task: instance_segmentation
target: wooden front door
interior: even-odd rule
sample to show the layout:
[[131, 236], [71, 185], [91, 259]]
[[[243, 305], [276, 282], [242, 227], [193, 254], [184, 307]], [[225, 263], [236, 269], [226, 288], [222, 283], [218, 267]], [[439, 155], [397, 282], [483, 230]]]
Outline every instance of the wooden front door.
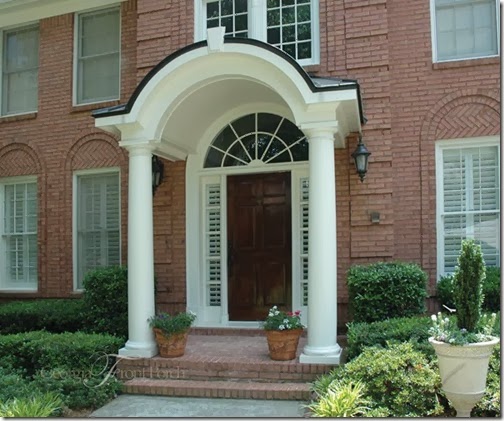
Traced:
[[234, 321], [249, 321], [264, 320], [271, 306], [276, 305], [285, 309], [291, 309], [292, 286], [291, 269], [291, 183], [290, 172], [232, 176], [227, 176], [228, 248], [228, 300], [229, 320]]

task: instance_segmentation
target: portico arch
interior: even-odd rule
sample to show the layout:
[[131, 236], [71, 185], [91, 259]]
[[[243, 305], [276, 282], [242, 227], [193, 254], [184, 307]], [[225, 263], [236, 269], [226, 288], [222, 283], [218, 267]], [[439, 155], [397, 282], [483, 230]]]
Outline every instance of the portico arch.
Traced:
[[[308, 341], [302, 360], [308, 362], [338, 362], [340, 349], [336, 342], [336, 237], [334, 147], [345, 147], [345, 137], [351, 132], [360, 132], [363, 117], [358, 83], [352, 80], [310, 77], [293, 59], [278, 49], [262, 42], [249, 39], [223, 39], [223, 28], [212, 28], [208, 34], [208, 40], [185, 47], [160, 62], [141, 82], [127, 104], [95, 111], [96, 126], [121, 136], [120, 145], [130, 152], [128, 229], [129, 233], [129, 339], [121, 354], [151, 356], [157, 351], [146, 319], [154, 313], [154, 289], [146, 274], [153, 273], [152, 226], [152, 194], [148, 180], [150, 176], [150, 157], [152, 153], [171, 160], [187, 160], [186, 189], [186, 224], [191, 225], [187, 232], [188, 256], [187, 280], [188, 290], [188, 306], [203, 302], [197, 296], [201, 291], [192, 287], [194, 280], [192, 270], [194, 261], [190, 259], [191, 245], [199, 242], [201, 226], [194, 229], [194, 222], [199, 220], [202, 207], [201, 177], [210, 176], [212, 169], [204, 170], [203, 161], [210, 143], [221, 129], [237, 118], [251, 113], [271, 113], [287, 119], [303, 131], [310, 145], [309, 165], [294, 162], [273, 164], [278, 172], [282, 165], [305, 173], [310, 179], [310, 199]], [[267, 171], [255, 163], [239, 170], [246, 173]], [[205, 313], [201, 315], [204, 320], [216, 320]], [[220, 324], [227, 322], [225, 316], [220, 318]]]

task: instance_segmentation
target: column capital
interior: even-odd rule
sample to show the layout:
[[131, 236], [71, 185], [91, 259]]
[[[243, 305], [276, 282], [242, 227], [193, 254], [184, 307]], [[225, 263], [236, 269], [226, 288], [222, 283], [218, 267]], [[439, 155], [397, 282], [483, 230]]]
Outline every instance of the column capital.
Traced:
[[334, 141], [340, 130], [339, 124], [335, 120], [330, 122], [326, 122], [306, 123], [300, 125], [300, 129], [306, 134], [308, 141], [319, 139], [330, 139]]
[[153, 142], [137, 141], [122, 141], [118, 144], [124, 148], [128, 151], [130, 156], [151, 155], [156, 148]]

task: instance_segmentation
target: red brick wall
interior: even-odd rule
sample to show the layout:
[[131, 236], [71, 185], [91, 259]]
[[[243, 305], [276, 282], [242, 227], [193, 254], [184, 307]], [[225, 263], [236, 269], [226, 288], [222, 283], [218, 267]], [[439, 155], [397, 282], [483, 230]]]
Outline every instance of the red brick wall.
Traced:
[[[499, 62], [497, 58], [437, 64], [432, 63], [429, 2], [403, 2], [395, 0], [320, 0], [320, 64], [306, 69], [317, 75], [355, 78], [360, 82], [367, 121], [362, 136], [371, 153], [369, 172], [364, 183], [359, 182], [350, 156], [357, 143], [356, 135], [347, 138], [347, 148], [335, 150], [337, 195], [339, 325], [345, 323], [347, 296], [345, 274], [351, 264], [396, 259], [417, 262], [430, 273], [430, 293], [434, 291], [436, 271], [435, 180], [434, 144], [436, 139], [499, 134]], [[120, 165], [123, 171], [123, 259], [126, 255], [127, 164], [125, 152], [116, 147], [116, 139], [93, 128], [94, 122], [89, 115], [89, 107], [71, 108], [72, 45], [72, 22], [71, 15], [41, 21], [41, 56], [39, 113], [21, 121], [0, 120], [0, 176], [22, 172], [39, 174], [40, 214], [40, 282], [42, 295], [69, 295], [71, 290], [71, 170], [102, 165]], [[135, 86], [149, 70], [170, 53], [194, 41], [194, 18], [193, 1], [144, 0], [137, 2], [130, 0], [123, 7], [123, 85], [120, 102], [125, 102]], [[185, 162], [166, 162], [164, 182], [156, 192], [154, 200], [155, 248], [158, 307], [170, 311], [185, 307]], [[372, 224], [369, 216], [372, 211], [381, 213], [380, 224]]]
[[39, 78], [38, 111], [29, 115], [0, 118], [0, 177], [19, 175], [36, 175], [38, 183], [39, 216], [38, 233], [39, 252], [38, 259], [38, 292], [27, 294], [0, 293], [0, 299], [40, 297], [65, 297], [73, 295], [72, 249], [72, 174], [74, 170], [117, 166], [121, 168], [122, 198], [122, 218], [123, 260], [126, 261], [127, 227], [127, 154], [118, 144], [118, 139], [94, 127], [94, 120], [89, 113], [94, 109], [126, 102], [136, 86], [136, 1], [130, 0], [122, 4], [122, 46], [121, 97], [119, 101], [74, 107], [72, 101], [73, 51], [73, 36], [74, 14], [69, 14], [40, 20]]

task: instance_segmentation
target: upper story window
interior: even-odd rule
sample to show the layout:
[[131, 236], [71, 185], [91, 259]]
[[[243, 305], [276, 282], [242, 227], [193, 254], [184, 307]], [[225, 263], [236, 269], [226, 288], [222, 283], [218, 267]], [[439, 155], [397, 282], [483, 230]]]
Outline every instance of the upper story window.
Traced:
[[2, 72], [1, 99], [1, 115], [9, 115], [33, 112], [37, 110], [38, 100], [38, 78], [39, 56], [39, 28], [37, 24], [4, 31], [3, 34]]
[[195, 0], [196, 19], [195, 32], [196, 41], [206, 39], [206, 30], [213, 27], [222, 26], [226, 28], [225, 35], [235, 37], [249, 37], [267, 42], [281, 49], [298, 61], [302, 65], [318, 64], [319, 58], [318, 0]]
[[74, 104], [84, 104], [119, 99], [120, 93], [120, 10], [117, 6], [113, 8], [84, 13], [76, 14], [75, 68], [74, 85], [75, 94], [74, 99]]
[[443, 61], [479, 58], [498, 55], [499, 48], [498, 41], [498, 11], [499, 5], [496, 0], [431, 0], [433, 13], [433, 45], [434, 61]]

